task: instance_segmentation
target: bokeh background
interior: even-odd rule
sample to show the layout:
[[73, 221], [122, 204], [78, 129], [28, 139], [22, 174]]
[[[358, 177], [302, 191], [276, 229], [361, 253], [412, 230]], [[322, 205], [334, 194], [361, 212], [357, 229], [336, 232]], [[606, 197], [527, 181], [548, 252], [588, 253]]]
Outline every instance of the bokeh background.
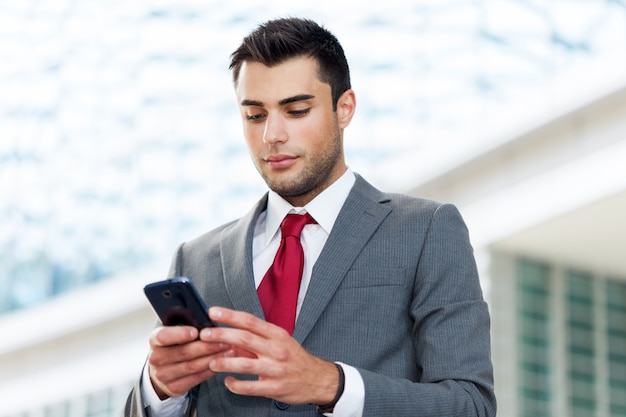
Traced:
[[[154, 267], [164, 274], [176, 244], [245, 213], [266, 189], [251, 164], [241, 134], [239, 118], [228, 70], [229, 56], [244, 35], [266, 19], [290, 15], [316, 19], [337, 35], [348, 56], [358, 103], [356, 118], [345, 134], [348, 165], [379, 187], [392, 191], [406, 191], [490, 146], [499, 138], [545, 116], [536, 110], [561, 109], [575, 101], [580, 90], [566, 86], [596, 85], [626, 63], [626, 3], [622, 0], [416, 0], [376, 2], [319, 1], [296, 4], [286, 1], [250, 2], [142, 0], [0, 0], [0, 316], [18, 332], [32, 332], [31, 323], [17, 315], [45, 308], [67, 294]], [[119, 394], [106, 393], [107, 400], [92, 400], [102, 406], [50, 399], [30, 408], [11, 405], [10, 416], [109, 416], [119, 409]], [[8, 356], [20, 346], [1, 341]], [[22, 337], [3, 334], [0, 339]]]

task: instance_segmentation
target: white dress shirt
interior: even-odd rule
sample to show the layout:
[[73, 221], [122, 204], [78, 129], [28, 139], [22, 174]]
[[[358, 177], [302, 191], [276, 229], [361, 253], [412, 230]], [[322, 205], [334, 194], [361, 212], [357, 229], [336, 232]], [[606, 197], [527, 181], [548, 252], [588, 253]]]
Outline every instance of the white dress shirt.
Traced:
[[[281, 241], [280, 225], [284, 217], [290, 213], [302, 214], [307, 211], [318, 223], [304, 226], [300, 239], [304, 253], [304, 263], [302, 279], [297, 304], [298, 315], [311, 279], [313, 266], [318, 258], [333, 227], [339, 213], [355, 181], [355, 175], [349, 168], [346, 173], [304, 207], [294, 207], [273, 191], [269, 192], [267, 210], [260, 215], [255, 226], [252, 248], [254, 279], [257, 288], [273, 261]], [[364, 384], [359, 372], [353, 367], [340, 363], [345, 372], [345, 389], [332, 414], [326, 416], [343, 417], [361, 417], [363, 412], [364, 398]], [[142, 381], [142, 396], [145, 405], [150, 406], [153, 417], [178, 417], [182, 415], [187, 406], [188, 401], [187, 397], [169, 398], [161, 402], [153, 389], [145, 366]]]

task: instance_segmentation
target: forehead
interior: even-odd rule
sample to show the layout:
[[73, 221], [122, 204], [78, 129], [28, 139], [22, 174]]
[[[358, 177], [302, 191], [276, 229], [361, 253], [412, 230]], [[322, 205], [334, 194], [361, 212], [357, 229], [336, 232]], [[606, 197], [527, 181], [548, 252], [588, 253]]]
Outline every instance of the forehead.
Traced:
[[330, 95], [330, 86], [320, 81], [318, 71], [318, 65], [314, 58], [306, 57], [298, 57], [286, 61], [280, 64], [270, 67], [257, 62], [244, 62], [241, 68], [238, 81], [235, 89], [238, 101], [247, 100], [259, 101], [267, 104], [279, 102], [280, 100], [302, 94], [309, 94], [317, 97], [326, 94]]

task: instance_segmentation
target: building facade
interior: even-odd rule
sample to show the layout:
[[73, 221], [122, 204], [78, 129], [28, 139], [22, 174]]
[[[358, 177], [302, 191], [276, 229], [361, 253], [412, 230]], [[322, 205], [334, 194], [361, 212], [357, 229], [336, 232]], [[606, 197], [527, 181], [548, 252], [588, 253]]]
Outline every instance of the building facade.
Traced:
[[578, 100], [553, 104], [560, 97], [558, 88], [531, 101], [537, 105], [534, 119], [522, 121], [525, 129], [514, 135], [504, 135], [492, 142], [493, 146], [469, 157], [453, 169], [444, 171], [413, 189], [412, 193], [458, 204], [467, 221], [479, 261], [492, 315], [493, 355], [500, 415], [509, 417], [614, 417], [626, 415], [626, 218], [626, 79], [616, 71], [612, 77], [608, 71], [606, 78], [585, 86], [583, 82], [576, 87]]

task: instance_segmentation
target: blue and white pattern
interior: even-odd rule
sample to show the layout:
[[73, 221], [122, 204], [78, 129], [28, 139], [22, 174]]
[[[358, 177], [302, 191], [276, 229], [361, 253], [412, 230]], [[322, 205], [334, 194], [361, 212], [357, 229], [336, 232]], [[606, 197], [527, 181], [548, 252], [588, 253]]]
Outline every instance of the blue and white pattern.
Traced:
[[493, 112], [510, 106], [592, 59], [624, 59], [626, 47], [626, 6], [624, 0], [543, 2], [528, 0], [432, 0], [372, 2], [295, 2], [126, 0], [0, 0], [0, 312], [26, 307], [78, 286], [169, 257], [177, 243], [242, 214], [265, 188], [250, 162], [241, 134], [240, 122], [228, 71], [229, 54], [257, 23], [279, 16], [303, 16], [320, 21], [338, 36], [348, 55], [358, 102], [356, 118], [345, 134], [349, 166], [383, 188], [405, 188], [420, 176], [417, 170], [434, 146], [462, 149], [495, 122]]

